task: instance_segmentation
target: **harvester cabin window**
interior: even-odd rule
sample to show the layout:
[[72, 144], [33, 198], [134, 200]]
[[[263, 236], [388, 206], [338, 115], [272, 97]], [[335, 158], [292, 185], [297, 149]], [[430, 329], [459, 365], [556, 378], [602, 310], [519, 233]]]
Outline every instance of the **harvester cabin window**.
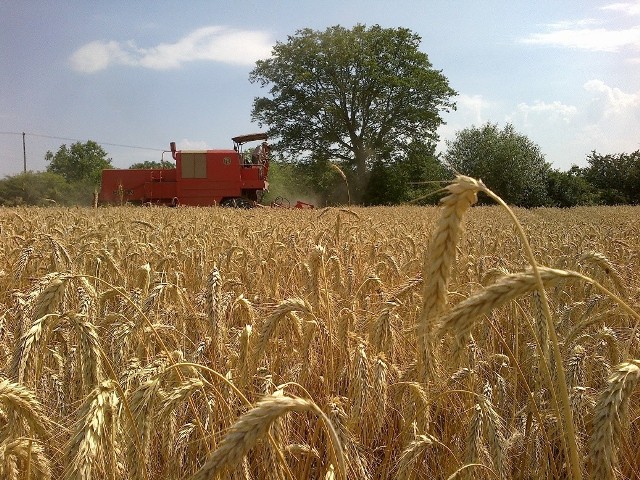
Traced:
[[183, 152], [181, 155], [182, 172], [182, 178], [207, 178], [206, 167], [206, 153], [187, 153]]

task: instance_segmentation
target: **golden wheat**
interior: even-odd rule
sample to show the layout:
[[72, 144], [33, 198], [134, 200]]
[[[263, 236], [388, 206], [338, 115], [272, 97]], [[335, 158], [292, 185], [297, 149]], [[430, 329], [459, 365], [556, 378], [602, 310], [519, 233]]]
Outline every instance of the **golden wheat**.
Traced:
[[[574, 472], [599, 478], [635, 478], [640, 470], [637, 387], [640, 332], [637, 310], [640, 300], [640, 228], [638, 207], [512, 210], [523, 231], [503, 209], [471, 205], [486, 186], [475, 180], [460, 176], [449, 186], [441, 207], [329, 208], [321, 210], [181, 208], [20, 208], [0, 210], [0, 453], [0, 477], [21, 480], [36, 478], [175, 479], [215, 473], [231, 479], [350, 478], [358, 480], [401, 478], [578, 478]], [[567, 417], [561, 384], [567, 392]], [[532, 253], [523, 254], [526, 239]], [[575, 434], [569, 443], [569, 424]]]

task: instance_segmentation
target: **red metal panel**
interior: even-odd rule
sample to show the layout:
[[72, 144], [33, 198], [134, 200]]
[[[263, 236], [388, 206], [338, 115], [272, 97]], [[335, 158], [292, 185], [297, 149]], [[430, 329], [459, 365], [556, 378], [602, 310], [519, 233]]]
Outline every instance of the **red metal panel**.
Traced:
[[160, 199], [171, 199], [176, 196], [176, 174], [174, 169], [109, 169], [102, 172], [102, 184], [99, 199], [100, 203], [109, 203], [118, 204], [122, 202], [132, 202], [137, 203], [153, 201]]

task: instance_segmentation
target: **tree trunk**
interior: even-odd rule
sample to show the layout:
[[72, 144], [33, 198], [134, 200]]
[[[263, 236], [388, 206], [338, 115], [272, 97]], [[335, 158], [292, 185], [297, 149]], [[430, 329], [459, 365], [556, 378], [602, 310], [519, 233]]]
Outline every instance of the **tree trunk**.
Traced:
[[353, 177], [351, 188], [351, 201], [356, 204], [361, 204], [368, 185], [369, 177], [369, 172], [367, 168], [367, 162], [368, 156], [364, 149], [358, 149], [355, 153], [355, 173]]

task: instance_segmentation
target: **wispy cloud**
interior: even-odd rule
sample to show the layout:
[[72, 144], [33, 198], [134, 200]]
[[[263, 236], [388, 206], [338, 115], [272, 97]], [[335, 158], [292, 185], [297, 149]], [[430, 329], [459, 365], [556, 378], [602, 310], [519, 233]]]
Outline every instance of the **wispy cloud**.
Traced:
[[556, 119], [568, 123], [577, 113], [577, 108], [572, 105], [567, 105], [557, 101], [549, 103], [541, 101], [537, 101], [532, 104], [521, 103], [517, 105], [517, 110], [523, 114], [526, 123], [527, 122], [530, 114], [541, 115], [550, 120]]
[[438, 134], [440, 138], [438, 145], [438, 151], [443, 152], [446, 148], [446, 142], [454, 139], [458, 131], [464, 128], [468, 128], [472, 125], [479, 126], [485, 122], [495, 114], [496, 105], [488, 100], [480, 94], [466, 94], [462, 93], [455, 97], [455, 101], [457, 106], [456, 110], [442, 115], [446, 123], [440, 126], [438, 130]]
[[483, 121], [483, 110], [486, 110], [491, 104], [481, 95], [473, 95], [461, 94], [455, 99], [456, 101], [458, 111], [464, 112], [468, 118], [472, 120], [476, 124], [481, 124]]
[[614, 52], [618, 51], [622, 48], [628, 46], [640, 48], [640, 26], [624, 29], [588, 28], [574, 28], [554, 29], [548, 32], [534, 33], [522, 39], [522, 43], [563, 47], [593, 51]]
[[624, 2], [614, 3], [601, 7], [602, 10], [618, 11], [630, 15], [640, 15], [640, 0], [635, 2]]
[[603, 18], [590, 18], [567, 20], [561, 20], [544, 25], [544, 31], [533, 33], [519, 40], [523, 43], [538, 45], [543, 45], [603, 52], [616, 52], [626, 47], [640, 49], [640, 25], [628, 24], [622, 27], [620, 16], [612, 17], [614, 13], [621, 13], [625, 16], [632, 17], [640, 14], [640, 0], [634, 2], [622, 2], [605, 5], [599, 8], [600, 12], [597, 16]]
[[134, 42], [102, 41], [93, 41], [77, 49], [70, 57], [70, 65], [74, 70], [84, 73], [94, 73], [115, 65], [122, 65], [147, 68], [157, 70], [176, 69], [188, 62], [199, 61], [209, 61], [239, 65], [252, 65], [256, 60], [269, 57], [274, 42], [268, 33], [263, 31], [239, 30], [221, 26], [207, 26], [195, 30], [174, 43], [163, 43], [147, 48], [138, 47]]

